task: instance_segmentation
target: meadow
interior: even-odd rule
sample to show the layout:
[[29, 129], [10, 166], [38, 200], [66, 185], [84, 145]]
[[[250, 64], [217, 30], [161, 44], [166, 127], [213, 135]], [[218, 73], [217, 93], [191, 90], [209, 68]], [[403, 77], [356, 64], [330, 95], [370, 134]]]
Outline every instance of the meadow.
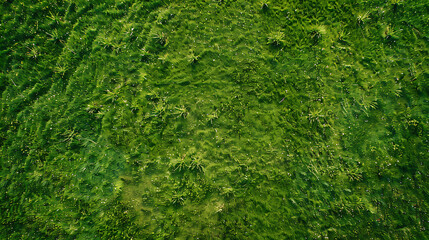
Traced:
[[149, 0], [145, 1], [123, 0], [88, 1], [82, 0], [3, 0], [0, 6], [0, 239], [427, 239], [428, 235], [429, 83], [429, 2], [400, 0], [269, 0]]

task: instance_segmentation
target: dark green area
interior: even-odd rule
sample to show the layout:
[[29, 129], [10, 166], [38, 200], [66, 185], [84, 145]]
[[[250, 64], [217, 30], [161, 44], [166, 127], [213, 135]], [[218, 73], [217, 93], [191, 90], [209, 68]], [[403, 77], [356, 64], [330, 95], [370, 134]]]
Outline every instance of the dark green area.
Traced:
[[375, 1], [297, 1], [246, 1], [242, 0], [152, 1], [55, 1], [5, 1], [0, 2], [0, 239], [197, 239], [423, 239], [428, 238], [429, 80], [428, 54], [429, 32], [429, 1], [390, 0]]

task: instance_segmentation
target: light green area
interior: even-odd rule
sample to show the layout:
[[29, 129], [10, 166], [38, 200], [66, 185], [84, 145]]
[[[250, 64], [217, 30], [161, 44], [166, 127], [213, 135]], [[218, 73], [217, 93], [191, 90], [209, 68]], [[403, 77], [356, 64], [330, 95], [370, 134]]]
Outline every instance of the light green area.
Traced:
[[427, 239], [428, 211], [428, 82], [428, 2], [424, 1], [162, 1], [26, 1], [1, 2], [0, 60], [0, 237], [6, 239], [354, 239]]

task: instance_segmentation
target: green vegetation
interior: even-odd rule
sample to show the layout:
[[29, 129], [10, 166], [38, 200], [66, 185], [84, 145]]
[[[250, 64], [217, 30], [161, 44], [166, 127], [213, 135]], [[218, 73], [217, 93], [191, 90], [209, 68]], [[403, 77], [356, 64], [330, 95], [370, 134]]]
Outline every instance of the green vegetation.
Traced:
[[143, 1], [124, 0], [90, 1], [48, 0], [38, 1], [1, 1], [0, 48], [0, 239], [381, 239], [424, 239], [428, 238], [429, 85], [428, 49], [429, 37], [429, 1], [333, 1], [329, 0], [287, 1], [202, 0], [182, 1], [159, 0]]

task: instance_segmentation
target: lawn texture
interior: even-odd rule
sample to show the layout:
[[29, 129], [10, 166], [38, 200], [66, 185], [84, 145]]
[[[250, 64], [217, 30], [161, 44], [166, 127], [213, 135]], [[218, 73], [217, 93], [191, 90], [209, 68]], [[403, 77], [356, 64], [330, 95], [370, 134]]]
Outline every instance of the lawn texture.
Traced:
[[368, 239], [428, 239], [429, 79], [429, 2], [400, 0], [366, 1], [291, 0], [287, 1], [201, 0], [101, 1], [3, 0], [0, 7], [0, 239]]

